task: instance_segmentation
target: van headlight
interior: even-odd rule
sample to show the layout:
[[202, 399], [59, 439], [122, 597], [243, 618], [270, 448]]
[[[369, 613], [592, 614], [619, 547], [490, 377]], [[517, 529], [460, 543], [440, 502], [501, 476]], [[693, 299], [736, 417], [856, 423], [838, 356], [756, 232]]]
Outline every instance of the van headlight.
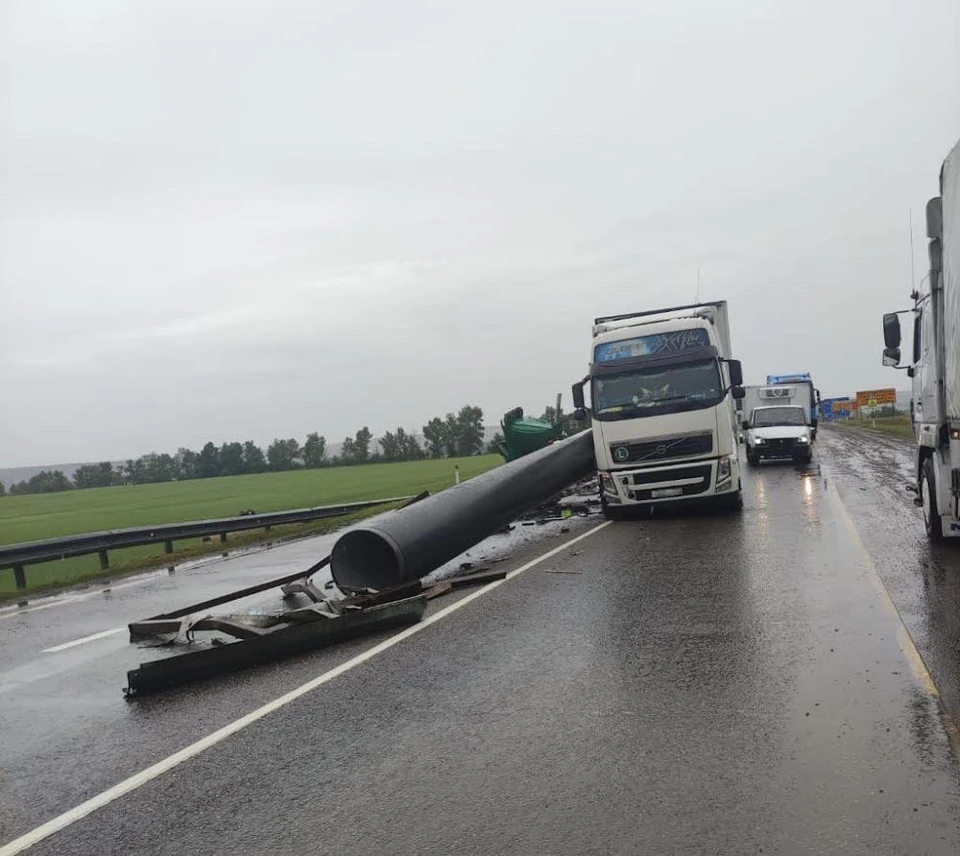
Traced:
[[756, 445], [760, 445], [764, 443], [764, 442], [763, 438], [758, 436], [753, 439], [753, 444]]
[[798, 438], [798, 442], [803, 443], [809, 443], [810, 441], [809, 437], [807, 436], [802, 436]]
[[724, 456], [719, 459], [717, 471], [717, 478], [716, 480], [718, 485], [729, 480], [731, 476], [732, 467], [731, 464], [731, 460], [729, 456]]

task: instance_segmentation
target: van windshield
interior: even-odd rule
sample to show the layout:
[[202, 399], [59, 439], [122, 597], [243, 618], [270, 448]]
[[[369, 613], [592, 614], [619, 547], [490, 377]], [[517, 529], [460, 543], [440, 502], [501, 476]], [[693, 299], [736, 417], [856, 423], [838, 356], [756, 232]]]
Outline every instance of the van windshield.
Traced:
[[723, 386], [717, 361], [712, 359], [703, 361], [671, 366], [657, 366], [592, 379], [595, 418], [608, 421], [712, 407], [723, 398]]
[[797, 407], [772, 407], [753, 410], [753, 427], [790, 426], [802, 426], [807, 424], [806, 414], [803, 408]]

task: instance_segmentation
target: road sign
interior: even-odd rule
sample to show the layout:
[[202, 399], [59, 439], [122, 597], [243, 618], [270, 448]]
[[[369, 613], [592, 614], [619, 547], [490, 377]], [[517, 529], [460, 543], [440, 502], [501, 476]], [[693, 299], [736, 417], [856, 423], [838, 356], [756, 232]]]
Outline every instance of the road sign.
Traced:
[[858, 391], [856, 395], [856, 403], [858, 407], [875, 407], [877, 406], [896, 403], [896, 390], [893, 388], [874, 390]]

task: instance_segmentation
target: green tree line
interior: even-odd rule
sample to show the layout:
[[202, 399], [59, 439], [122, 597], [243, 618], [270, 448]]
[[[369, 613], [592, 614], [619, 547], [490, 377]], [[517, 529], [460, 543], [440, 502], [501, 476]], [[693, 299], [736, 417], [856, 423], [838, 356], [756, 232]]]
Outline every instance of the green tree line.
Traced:
[[448, 413], [444, 418], [436, 417], [422, 428], [427, 448], [421, 446], [415, 435], [407, 433], [401, 426], [375, 440], [366, 425], [350, 437], [344, 438], [339, 455], [333, 456], [328, 453], [326, 438], [315, 431], [307, 435], [302, 445], [294, 438], [276, 438], [264, 451], [252, 441], [223, 443], [220, 447], [209, 441], [198, 451], [182, 447], [174, 454], [153, 452], [116, 466], [109, 461], [79, 466], [71, 480], [60, 470], [42, 471], [30, 479], [12, 485], [8, 492], [0, 482], [0, 496], [44, 493], [120, 485], [144, 484], [326, 467], [347, 466], [377, 462], [398, 462], [434, 457], [471, 456], [483, 451], [483, 413], [481, 408], [467, 405], [456, 414]]

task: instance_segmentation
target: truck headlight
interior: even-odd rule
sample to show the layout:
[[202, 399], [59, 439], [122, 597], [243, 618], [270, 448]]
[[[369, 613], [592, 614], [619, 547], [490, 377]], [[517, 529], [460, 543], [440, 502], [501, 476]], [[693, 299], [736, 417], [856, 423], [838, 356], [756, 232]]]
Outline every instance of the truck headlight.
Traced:
[[802, 436], [798, 438], [798, 442], [803, 443], [809, 443], [810, 441], [809, 437], [807, 436]]
[[602, 493], [609, 497], [611, 501], [619, 502], [620, 498], [614, 481], [612, 477], [609, 473], [600, 473], [599, 478]]
[[726, 456], [719, 459], [717, 471], [717, 483], [718, 485], [730, 479], [732, 470], [730, 457]]
[[764, 443], [764, 441], [762, 437], [755, 437], [753, 440], [753, 444], [756, 445], [760, 445]]

